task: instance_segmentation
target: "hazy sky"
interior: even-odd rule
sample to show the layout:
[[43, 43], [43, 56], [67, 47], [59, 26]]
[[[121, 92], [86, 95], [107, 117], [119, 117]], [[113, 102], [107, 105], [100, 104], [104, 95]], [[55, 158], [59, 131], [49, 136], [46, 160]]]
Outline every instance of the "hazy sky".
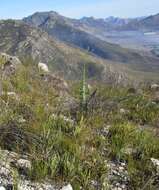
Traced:
[[35, 12], [40, 11], [48, 11], [52, 10], [56, 11], [65, 16], [76, 18], [79, 18], [85, 16], [89, 16], [100, 17], [104, 18], [109, 16], [128, 17], [132, 17], [145, 16], [153, 14], [159, 13], [159, 0], [0, 0], [0, 19], [13, 18], [21, 18], [29, 15]]

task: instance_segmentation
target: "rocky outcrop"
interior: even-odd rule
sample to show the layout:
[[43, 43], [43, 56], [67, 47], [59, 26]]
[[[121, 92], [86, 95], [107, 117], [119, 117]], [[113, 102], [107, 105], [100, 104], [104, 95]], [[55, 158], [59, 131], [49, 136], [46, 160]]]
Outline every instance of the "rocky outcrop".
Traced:
[[[62, 187], [54, 182], [50, 181], [44, 181], [43, 183], [33, 182], [32, 181], [28, 179], [28, 172], [31, 168], [31, 163], [26, 155], [20, 155], [16, 153], [7, 151], [8, 150], [0, 150], [0, 189], [8, 190], [12, 189], [16, 187], [19, 190], [40, 190], [38, 189], [45, 190], [73, 190], [73, 188], [71, 184], [69, 184], [69, 183]], [[109, 161], [110, 162], [106, 162], [106, 163], [108, 170], [108, 177], [107, 179], [108, 183], [106, 185], [112, 190], [128, 190], [129, 188], [129, 178], [126, 163]], [[94, 181], [91, 182], [94, 187], [98, 187], [98, 184]]]
[[5, 75], [8, 75], [13, 74], [18, 66], [21, 65], [21, 61], [17, 58], [19, 57], [9, 55], [5, 53], [0, 53], [0, 63], [1, 69]]
[[130, 188], [129, 186], [130, 180], [127, 169], [127, 167], [126, 163], [122, 162], [115, 162], [111, 161], [107, 163], [108, 171], [108, 180], [109, 186], [111, 190], [129, 190]]
[[0, 150], [0, 190], [10, 190], [14, 189], [21, 190], [73, 190], [71, 184], [61, 187], [51, 181], [45, 181], [42, 183], [34, 182], [28, 179], [27, 172], [28, 171], [31, 169], [31, 163], [26, 155], [18, 155], [17, 153], [6, 151], [8, 150]]

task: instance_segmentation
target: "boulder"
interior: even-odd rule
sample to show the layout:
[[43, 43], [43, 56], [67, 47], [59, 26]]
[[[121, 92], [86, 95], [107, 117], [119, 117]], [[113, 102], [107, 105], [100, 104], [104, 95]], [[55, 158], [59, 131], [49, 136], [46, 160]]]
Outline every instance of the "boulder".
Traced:
[[0, 57], [2, 69], [5, 69], [5, 67], [10, 66], [10, 67], [14, 67], [20, 64], [21, 64], [21, 62], [16, 56], [12, 56], [5, 53], [0, 53]]
[[121, 113], [119, 114], [125, 115], [129, 113], [129, 110], [123, 109], [125, 108], [120, 108], [119, 112]]
[[49, 72], [49, 68], [48, 68], [47, 64], [40, 62], [38, 64], [39, 71], [40, 71], [48, 73]]
[[31, 165], [30, 161], [23, 159], [19, 159], [17, 162], [17, 166], [20, 168], [27, 169], [31, 169]]
[[150, 88], [152, 89], [150, 90], [157, 91], [159, 90], [159, 85], [157, 84], [152, 84]]
[[158, 173], [159, 173], [159, 160], [157, 159], [151, 158], [151, 160], [153, 164], [156, 168]]
[[0, 186], [0, 190], [6, 190], [6, 188], [2, 186]]
[[72, 186], [70, 185], [72, 184], [68, 184], [68, 185], [63, 187], [61, 190], [73, 190]]

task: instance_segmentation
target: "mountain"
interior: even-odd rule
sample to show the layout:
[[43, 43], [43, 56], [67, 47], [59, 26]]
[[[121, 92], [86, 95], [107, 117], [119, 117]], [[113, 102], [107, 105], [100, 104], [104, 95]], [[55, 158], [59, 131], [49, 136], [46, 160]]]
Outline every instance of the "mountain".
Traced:
[[30, 56], [39, 60], [40, 61], [45, 62], [49, 64], [49, 68], [55, 73], [67, 79], [80, 79], [81, 75], [82, 75], [83, 63], [86, 63], [88, 72], [88, 78], [93, 79], [99, 80], [105, 82], [118, 82], [122, 80], [123, 84], [126, 80], [127, 82], [127, 77], [123, 69], [124, 67], [121, 63], [118, 67], [115, 62], [113, 62], [96, 57], [83, 50], [70, 46], [50, 36], [45, 32], [40, 29], [31, 26], [21, 21], [9, 20], [0, 21], [0, 52], [4, 52], [9, 54], [18, 56], [24, 58], [22, 57]]
[[101, 32], [116, 31], [129, 30], [127, 31], [135, 30], [148, 31], [159, 30], [159, 25], [158, 27], [159, 21], [159, 14], [155, 14], [157, 15], [152, 15], [147, 17], [129, 18], [122, 18], [114, 17], [112, 16], [105, 19], [97, 19], [93, 17], [85, 17], [81, 19], [80, 18], [81, 26], [79, 26], [87, 31], [88, 31], [88, 29], [93, 32], [93, 28], [96, 32]]
[[94, 30], [94, 34], [101, 32], [103, 33], [106, 32], [114, 30], [116, 27], [120, 27], [129, 23], [133, 19], [127, 19], [115, 17], [112, 16], [104, 19], [101, 18], [99, 19], [92, 17], [84, 17], [78, 21], [80, 21], [80, 28], [88, 32], [90, 31], [93, 32]]
[[[22, 21], [8, 20], [0, 21], [0, 51], [3, 52], [21, 57], [31, 56], [38, 59], [40, 61], [48, 63], [51, 70], [58, 75], [70, 80], [81, 79], [83, 64], [86, 63], [88, 72], [87, 74], [89, 79], [97, 80], [102, 82], [115, 83], [121, 83], [125, 84], [131, 81], [136, 81], [158, 79], [159, 67], [159, 59], [151, 55], [147, 54], [147, 55], [123, 48], [119, 46], [102, 41], [87, 33], [73, 27], [73, 23], [70, 27], [70, 22], [76, 22], [61, 16], [54, 12], [54, 16], [56, 20], [49, 19], [44, 23], [48, 23], [48, 30], [52, 20], [52, 27], [55, 20], [55, 29], [59, 29], [54, 31], [55, 35], [50, 35], [42, 28], [33, 26]], [[38, 19], [39, 24], [44, 20], [43, 15]], [[70, 37], [69, 41], [65, 40], [65, 39]], [[65, 38], [62, 41], [62, 36]], [[59, 17], [62, 19], [59, 21]], [[78, 42], [76, 45], [75, 42]], [[45, 14], [45, 16], [49, 13]], [[81, 45], [77, 44], [81, 43]]]
[[60, 15], [55, 12], [47, 12], [49, 13], [43, 12], [45, 13], [36, 13], [33, 15], [29, 17], [24, 19], [25, 22], [30, 25], [38, 27], [45, 31], [50, 35], [66, 43], [71, 44], [86, 50], [102, 58], [112, 60], [110, 61], [129, 62], [133, 57], [133, 52], [129, 51], [130, 50], [123, 49], [119, 46], [111, 44], [101, 40], [93, 35], [90, 34], [80, 29], [80, 23], [81, 21], [76, 20], [67, 18]]
[[[55, 12], [50, 11], [52, 12], [38, 12], [28, 17], [23, 19], [25, 23], [26, 23], [32, 26], [35, 26], [47, 32], [50, 36], [70, 45], [70, 43], [73, 47], [77, 47], [86, 50], [92, 54], [104, 59], [109, 60], [115, 62], [119, 62], [130, 65], [132, 67], [136, 68], [136, 70], [148, 71], [148, 70], [152, 72], [158, 70], [158, 58], [155, 57], [150, 54], [144, 55], [142, 53], [132, 50], [120, 47], [119, 45], [115, 45], [107, 42], [96, 37], [94, 35], [87, 32], [81, 29], [80, 30], [81, 24], [81, 20], [70, 19], [62, 16]], [[92, 18], [90, 18], [90, 20], [95, 20]], [[104, 28], [104, 24], [103, 22], [103, 26]], [[84, 17], [83, 20], [85, 20]]]
[[[70, 19], [62, 16], [55, 12], [48, 12], [40, 13], [38, 12], [24, 19], [24, 23], [25, 22], [30, 25], [38, 27], [45, 31], [50, 35], [66, 43], [71, 44], [86, 50], [96, 55], [105, 59], [108, 59], [112, 61], [125, 62], [125, 63], [130, 62], [134, 59], [134, 55], [137, 52], [133, 52], [126, 49], [121, 48], [121, 47], [104, 41], [87, 32], [88, 31], [80, 28], [82, 28], [81, 24], [85, 23], [85, 19], [81, 20]], [[105, 22], [101, 22], [100, 26], [101, 25], [103, 24], [103, 29], [105, 26]], [[95, 28], [99, 28], [95, 23]], [[92, 18], [89, 19], [92, 20]]]
[[133, 20], [127, 24], [122, 26], [121, 28], [119, 27], [120, 30], [138, 30], [146, 32], [157, 31], [159, 30], [159, 14], [155, 14], [157, 15], [154, 15], [144, 18], [140, 20]]

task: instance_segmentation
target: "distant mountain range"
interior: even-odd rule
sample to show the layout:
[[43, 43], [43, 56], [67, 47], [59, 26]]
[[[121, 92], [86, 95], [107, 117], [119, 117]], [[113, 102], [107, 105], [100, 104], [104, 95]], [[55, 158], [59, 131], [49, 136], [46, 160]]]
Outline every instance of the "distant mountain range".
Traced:
[[107, 42], [100, 39], [89, 33], [85, 30], [85, 31], [81, 29], [81, 27], [80, 22], [85, 23], [85, 21], [81, 20], [70, 19], [62, 16], [54, 12], [45, 12], [43, 13], [36, 13], [33, 15], [24, 19], [24, 22], [32, 26], [35, 26], [45, 31], [51, 36], [58, 39], [59, 40], [72, 45], [83, 49], [93, 54], [102, 58], [107, 59], [112, 61], [116, 61], [120, 62], [129, 63], [133, 62], [135, 55], [136, 57], [136, 62], [137, 62], [141, 59], [140, 55], [136, 56], [138, 54], [135, 52], [127, 49], [121, 48], [122, 47]]
[[129, 30], [146, 31], [159, 30], [159, 25], [158, 27], [159, 19], [159, 14], [155, 14], [157, 15], [148, 16], [148, 17], [129, 18], [107, 17], [109, 18], [103, 19], [96, 19], [92, 17], [85, 17], [81, 19], [80, 18], [81, 26], [81, 27], [86, 28], [86, 27], [95, 28], [99, 28], [96, 30], [100, 30], [99, 29], [103, 32], [103, 30], [107, 31], [114, 30], [120, 31]]
[[[106, 41], [97, 35], [106, 32], [116, 30], [116, 31], [127, 30], [128, 25], [133, 28], [133, 23], [146, 23], [145, 28], [149, 26], [148, 23], [151, 21], [145, 21], [151, 19], [157, 22], [155, 18], [147, 17], [149, 18], [123, 19], [111, 17], [104, 19], [96, 19], [92, 17], [79, 19], [72, 19], [62, 16], [55, 12], [51, 11], [52, 12], [38, 12], [20, 21], [10, 20], [0, 21], [0, 51], [15, 55], [22, 57], [31, 56], [49, 64], [53, 71], [66, 78], [67, 79], [79, 79], [82, 71], [83, 63], [86, 63], [88, 67], [88, 78], [98, 80], [104, 82], [114, 82], [118, 83], [120, 82], [124, 83], [128, 80], [139, 80], [137, 79], [151, 80], [158, 79], [159, 67], [159, 58], [155, 56], [150, 52], [145, 53], [143, 52], [121, 47], [120, 45], [113, 44]], [[133, 30], [141, 30], [138, 26], [138, 29]], [[142, 27], [141, 24], [136, 25]]]
[[[82, 19], [81, 20], [84, 25], [91, 27], [98, 27], [98, 29], [106, 30], [104, 31], [117, 30], [121, 30], [121, 31], [125, 30], [150, 31], [159, 30], [159, 14], [155, 15], [147, 17], [141, 17], [132, 19], [132, 18], [125, 19], [114, 17], [109, 17], [105, 19], [95, 19], [92, 17], [85, 17]], [[104, 25], [104, 29], [103, 27]]]
[[54, 37], [63, 42], [73, 46], [81, 48], [99, 57], [116, 62], [120, 62], [128, 64], [137, 69], [139, 68], [144, 70], [144, 69], [152, 71], [152, 72], [157, 69], [158, 71], [158, 64], [156, 58], [151, 55], [147, 54], [143, 56], [140, 52], [120, 47], [119, 45], [115, 45], [107, 42], [101, 39], [94, 35], [94, 31], [99, 29], [103, 31], [106, 29], [107, 31], [107, 26], [110, 25], [116, 28], [126, 27], [129, 24], [133, 22], [142, 22], [147, 18], [125, 19], [118, 19], [113, 17], [106, 19], [101, 19], [87, 18], [85, 17], [81, 19], [72, 19], [62, 16], [55, 12], [51, 11], [52, 12], [38, 12], [28, 17], [23, 19], [24, 22], [30, 25], [35, 26], [47, 32], [50, 36]]

